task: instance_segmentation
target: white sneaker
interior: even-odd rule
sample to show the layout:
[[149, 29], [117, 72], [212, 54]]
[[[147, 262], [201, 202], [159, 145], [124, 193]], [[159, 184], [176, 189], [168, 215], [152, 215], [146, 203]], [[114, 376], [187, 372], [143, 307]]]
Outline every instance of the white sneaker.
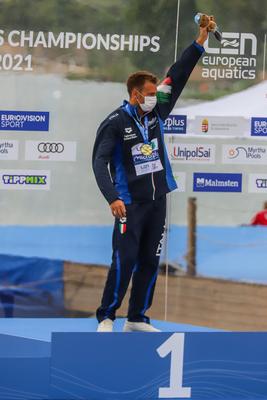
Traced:
[[150, 324], [143, 322], [132, 322], [126, 321], [124, 325], [123, 332], [160, 332], [160, 330], [154, 327]]
[[113, 330], [113, 321], [110, 319], [105, 319], [99, 323], [97, 330], [97, 332], [112, 332]]

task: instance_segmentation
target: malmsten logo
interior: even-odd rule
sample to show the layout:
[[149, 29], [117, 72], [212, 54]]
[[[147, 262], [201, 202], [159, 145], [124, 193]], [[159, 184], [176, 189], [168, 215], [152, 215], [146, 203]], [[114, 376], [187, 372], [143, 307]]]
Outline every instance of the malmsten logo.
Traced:
[[198, 192], [242, 192], [242, 174], [238, 173], [236, 174], [228, 173], [194, 173], [193, 180], [193, 191]]

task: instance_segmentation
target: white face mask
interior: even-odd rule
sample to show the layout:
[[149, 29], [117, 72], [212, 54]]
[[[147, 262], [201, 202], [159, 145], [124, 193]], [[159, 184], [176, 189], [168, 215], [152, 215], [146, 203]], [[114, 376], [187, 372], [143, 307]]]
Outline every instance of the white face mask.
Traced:
[[140, 103], [138, 102], [141, 109], [145, 112], [149, 112], [153, 110], [157, 103], [157, 99], [156, 95], [154, 96], [144, 96], [139, 92], [144, 98], [144, 103]]

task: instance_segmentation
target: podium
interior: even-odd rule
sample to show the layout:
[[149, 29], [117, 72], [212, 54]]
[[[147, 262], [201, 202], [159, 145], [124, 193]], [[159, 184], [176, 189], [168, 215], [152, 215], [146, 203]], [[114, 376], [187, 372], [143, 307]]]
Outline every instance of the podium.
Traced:
[[174, 324], [155, 322], [161, 329], [166, 328], [170, 332], [150, 333], [95, 333], [96, 321], [88, 319], [7, 319], [1, 321], [0, 334], [0, 399], [7, 400], [51, 399], [55, 400], [82, 399], [95, 400], [144, 399], [191, 399], [196, 400], [213, 399], [245, 399], [254, 400], [267, 398], [267, 333], [231, 332], [214, 331], [206, 329]]

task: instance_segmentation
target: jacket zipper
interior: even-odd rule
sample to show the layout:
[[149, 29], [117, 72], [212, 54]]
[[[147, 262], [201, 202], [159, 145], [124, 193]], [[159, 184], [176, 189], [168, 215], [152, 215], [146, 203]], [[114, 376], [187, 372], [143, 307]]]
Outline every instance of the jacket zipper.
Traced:
[[152, 199], [155, 200], [155, 189], [156, 191], [154, 180], [154, 174], [152, 171], [151, 176], [151, 178], [153, 190], [153, 194]]

